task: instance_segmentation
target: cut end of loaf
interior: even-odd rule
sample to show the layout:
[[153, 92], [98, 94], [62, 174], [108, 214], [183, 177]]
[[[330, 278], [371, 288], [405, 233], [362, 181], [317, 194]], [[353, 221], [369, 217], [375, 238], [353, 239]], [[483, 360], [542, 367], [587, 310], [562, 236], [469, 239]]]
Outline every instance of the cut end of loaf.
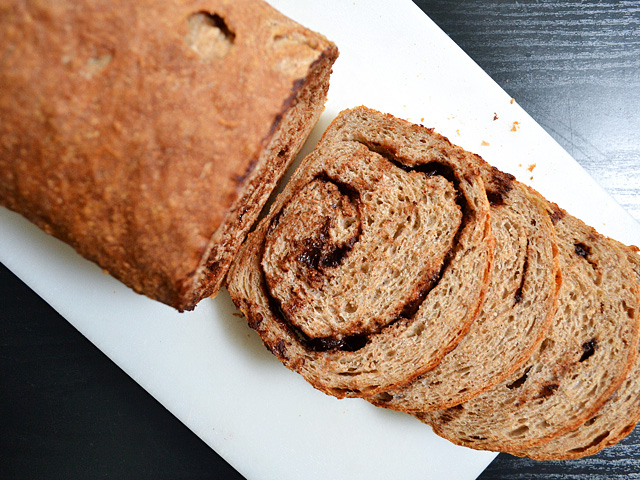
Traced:
[[229, 267], [247, 233], [254, 223], [267, 199], [289, 166], [293, 161], [322, 113], [328, 90], [331, 67], [339, 53], [334, 45], [328, 44], [310, 68], [306, 78], [294, 83], [291, 96], [283, 103], [281, 112], [275, 119], [268, 138], [264, 138], [264, 146], [246, 174], [242, 186], [238, 188], [237, 199], [229, 210], [224, 222], [212, 238], [206, 260], [199, 269], [199, 279], [184, 296], [186, 300], [177, 308], [190, 310], [203, 298], [217, 294], [223, 282]]

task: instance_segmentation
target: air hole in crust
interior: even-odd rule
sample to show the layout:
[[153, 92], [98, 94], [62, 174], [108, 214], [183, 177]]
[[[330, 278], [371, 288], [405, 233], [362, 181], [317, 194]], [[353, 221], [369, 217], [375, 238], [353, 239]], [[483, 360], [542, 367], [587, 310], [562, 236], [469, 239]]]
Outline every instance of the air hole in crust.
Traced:
[[377, 401], [385, 403], [390, 401], [393, 400], [393, 396], [387, 392], [382, 392], [376, 396], [376, 399]]
[[521, 437], [525, 435], [529, 429], [528, 425], [523, 425], [514, 430], [510, 432], [509, 431], [509, 436], [516, 438]]
[[87, 78], [91, 78], [97, 74], [101, 72], [107, 68], [111, 62], [113, 58], [113, 54], [109, 53], [104, 54], [95, 56], [89, 59], [83, 71], [83, 75]]
[[608, 437], [610, 432], [608, 431], [601, 434], [596, 437], [587, 445], [582, 447], [576, 448], [569, 450], [569, 452], [582, 453], [590, 449], [597, 446]]
[[185, 37], [186, 44], [202, 58], [209, 61], [223, 58], [228, 54], [235, 40], [235, 33], [229, 29], [223, 18], [217, 14], [213, 14], [206, 12], [198, 12], [190, 15], [187, 20], [188, 26], [188, 32]]

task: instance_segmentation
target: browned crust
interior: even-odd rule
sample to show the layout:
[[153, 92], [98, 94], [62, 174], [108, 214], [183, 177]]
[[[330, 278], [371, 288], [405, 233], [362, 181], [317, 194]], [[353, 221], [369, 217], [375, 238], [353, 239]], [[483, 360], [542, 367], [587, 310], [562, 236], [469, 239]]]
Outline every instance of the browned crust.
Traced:
[[[263, 154], [287, 126], [287, 113], [300, 102], [300, 94], [311, 84], [326, 94], [328, 72], [338, 52], [332, 43], [285, 17], [260, 0], [165, 1], [117, 2], [89, 0], [26, 4], [16, 1], [0, 7], [1, 48], [0, 89], [0, 204], [19, 212], [137, 291], [182, 310], [193, 308], [199, 299], [216, 291], [227, 267], [224, 263], [205, 288], [200, 288], [203, 266], [217, 240], [216, 234], [237, 220], [228, 212], [241, 210], [239, 203], [264, 168], [271, 168], [268, 187], [272, 188], [283, 167], [297, 153], [294, 147], [284, 159], [274, 161]], [[200, 12], [221, 18], [231, 34], [229, 51], [219, 58], [207, 59], [188, 46], [189, 16]], [[284, 138], [304, 138], [320, 113], [316, 103], [301, 132]], [[241, 228], [251, 223], [261, 205], [253, 206]], [[312, 100], [324, 103], [324, 94]], [[323, 82], [316, 82], [319, 68]]]

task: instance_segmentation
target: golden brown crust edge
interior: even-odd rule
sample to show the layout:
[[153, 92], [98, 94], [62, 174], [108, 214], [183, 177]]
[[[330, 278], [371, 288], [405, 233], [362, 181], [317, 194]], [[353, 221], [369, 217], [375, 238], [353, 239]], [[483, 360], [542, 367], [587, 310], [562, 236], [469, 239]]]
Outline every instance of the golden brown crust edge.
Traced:
[[[245, 194], [251, 179], [271, 167], [270, 178], [277, 177], [296, 153], [293, 147], [286, 157], [275, 162], [263, 154], [275, 138], [299, 140], [307, 136], [322, 107], [311, 104], [312, 114], [300, 131], [287, 135], [286, 113], [303, 99], [298, 95], [313, 83], [324, 94], [311, 100], [324, 104], [330, 67], [337, 56], [336, 46], [257, 0], [193, 2], [112, 2], [88, 0], [28, 6], [18, 2], [2, 6], [3, 61], [0, 77], [0, 204], [24, 215], [48, 233], [58, 237], [136, 291], [182, 310], [191, 309], [199, 299], [216, 291], [225, 272], [204, 280], [215, 286], [200, 289], [204, 265], [224, 224], [237, 221], [228, 212], [242, 212], [238, 202]], [[202, 51], [192, 19], [205, 18], [205, 35], [218, 31], [223, 52]], [[260, 205], [254, 206], [250, 217], [257, 215]]]
[[[557, 229], [563, 272], [563, 283], [560, 294], [558, 311], [548, 337], [529, 362], [508, 380], [468, 403], [447, 410], [417, 414], [419, 419], [431, 425], [436, 433], [457, 444], [476, 449], [500, 451], [520, 451], [541, 445], [579, 426], [597, 412], [628, 375], [635, 359], [639, 330], [637, 305], [640, 300], [640, 290], [623, 251], [608, 239], [550, 202], [548, 211]], [[580, 313], [593, 301], [593, 297], [602, 301], [601, 308], [590, 310], [589, 318], [602, 318], [591, 324]], [[595, 266], [595, 262], [601, 262], [592, 281], [584, 272]], [[589, 281], [601, 286], [589, 293], [581, 282]], [[620, 295], [605, 295], [605, 288], [620, 286]], [[586, 296], [573, 297], [572, 292], [580, 287]], [[566, 412], [559, 414], [558, 407]]]

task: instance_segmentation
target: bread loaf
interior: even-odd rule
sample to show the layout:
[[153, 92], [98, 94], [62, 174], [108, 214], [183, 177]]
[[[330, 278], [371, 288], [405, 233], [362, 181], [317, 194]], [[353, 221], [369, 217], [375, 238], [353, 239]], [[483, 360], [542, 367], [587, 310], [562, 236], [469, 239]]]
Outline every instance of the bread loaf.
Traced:
[[201, 298], [217, 293], [232, 258], [279, 178], [297, 153], [323, 109], [337, 48], [329, 41], [290, 20], [260, 0], [148, 1], [67, 0], [52, 2], [4, 2], [0, 7], [0, 119], [0, 204], [17, 211], [49, 233], [56, 236], [138, 292], [182, 310], [192, 309]]
[[492, 231], [496, 240], [495, 257], [488, 292], [480, 314], [458, 346], [442, 360], [437, 367], [423, 374], [414, 382], [401, 389], [381, 393], [368, 399], [374, 404], [388, 408], [410, 412], [423, 412], [448, 408], [469, 400], [501, 381], [526, 361], [545, 337], [557, 307], [557, 295], [561, 283], [556, 236], [546, 208], [546, 202], [538, 193], [518, 182], [513, 177], [492, 167], [478, 157], [469, 154], [470, 160], [476, 164], [481, 174], [491, 205]]
[[563, 280], [560, 288], [557, 312], [548, 334], [532, 357], [509, 378], [470, 401], [445, 410], [414, 414], [421, 420], [431, 425], [436, 433], [458, 444], [478, 449], [505, 451], [519, 451], [540, 445], [576, 428], [591, 418], [624, 381], [634, 363], [637, 351], [640, 304], [640, 288], [624, 250], [583, 223], [550, 203], [549, 210], [555, 222]]
[[467, 160], [464, 152], [430, 130], [362, 107], [342, 112], [329, 127], [313, 153], [305, 159], [261, 223], [249, 236], [229, 272], [227, 286], [232, 298], [269, 349], [289, 368], [300, 373], [316, 388], [338, 397], [368, 395], [402, 385], [433, 367], [457, 344], [477, 316], [487, 288], [493, 255], [494, 240], [491, 233], [488, 200], [477, 168]]

